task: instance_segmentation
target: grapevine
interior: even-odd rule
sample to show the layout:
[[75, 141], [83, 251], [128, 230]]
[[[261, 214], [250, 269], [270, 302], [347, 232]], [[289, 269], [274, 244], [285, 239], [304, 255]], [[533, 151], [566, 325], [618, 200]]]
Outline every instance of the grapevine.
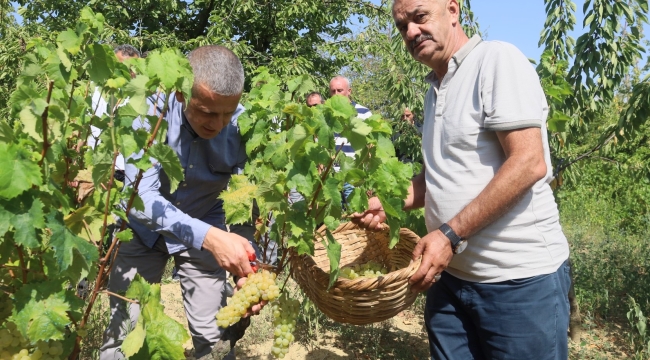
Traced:
[[[107, 229], [118, 219], [125, 220], [131, 209], [141, 209], [142, 203], [137, 194], [138, 178], [134, 179], [135, 187], [120, 191], [115, 182], [115, 159], [120, 154], [147, 153], [142, 159], [128, 159], [143, 172], [153, 166], [150, 157], [162, 165], [174, 187], [183, 179], [178, 157], [165, 143], [164, 107], [150, 114], [149, 98], [168, 97], [175, 91], [182, 91], [188, 98], [193, 76], [186, 57], [175, 50], [153, 51], [147, 59], [133, 59], [124, 63], [119, 62], [104, 37], [104, 17], [85, 7], [79, 15], [78, 26], [53, 35], [50, 40], [31, 38], [25, 47], [24, 66], [10, 99], [9, 118], [0, 120], [0, 167], [7, 170], [0, 180], [0, 359], [77, 359], [80, 354], [82, 338], [86, 335], [89, 316], [100, 294], [111, 294], [105, 291], [108, 275], [121, 241], [128, 241], [133, 237], [124, 220], [114, 242]], [[182, 343], [189, 337], [183, 328], [162, 312], [159, 289], [138, 282], [125, 296], [149, 310], [145, 316], [148, 326], [139, 333], [145, 338], [132, 341], [122, 350], [130, 356], [137, 354], [142, 358], [151, 358], [149, 351], [157, 348], [164, 354], [162, 359], [177, 359], [183, 352]], [[87, 302], [78, 297], [73, 288], [83, 279], [94, 285]], [[101, 130], [100, 143], [94, 148], [83, 146], [92, 125]], [[107, 99], [107, 107], [100, 116], [91, 101], [94, 91]], [[152, 130], [134, 130], [132, 124], [145, 118], [152, 123]], [[75, 183], [82, 179], [92, 185], [92, 193], [80, 197], [81, 189]], [[153, 330], [156, 326], [170, 330], [163, 333]]]

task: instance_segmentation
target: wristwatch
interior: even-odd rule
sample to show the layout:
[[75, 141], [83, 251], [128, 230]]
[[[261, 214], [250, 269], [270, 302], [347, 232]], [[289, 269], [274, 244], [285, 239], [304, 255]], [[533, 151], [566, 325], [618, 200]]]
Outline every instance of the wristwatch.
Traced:
[[465, 249], [467, 245], [467, 241], [456, 234], [452, 228], [446, 223], [443, 223], [438, 229], [450, 240], [453, 253], [455, 254], [459, 254]]

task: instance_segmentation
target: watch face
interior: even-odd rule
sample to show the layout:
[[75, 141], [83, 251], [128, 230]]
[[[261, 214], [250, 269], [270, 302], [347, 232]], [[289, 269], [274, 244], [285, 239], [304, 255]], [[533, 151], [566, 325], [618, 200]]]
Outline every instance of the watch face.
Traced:
[[464, 251], [467, 246], [467, 241], [465, 240], [461, 240], [463, 241], [460, 241], [456, 247], [456, 248], [454, 252], [455, 254], [459, 254]]

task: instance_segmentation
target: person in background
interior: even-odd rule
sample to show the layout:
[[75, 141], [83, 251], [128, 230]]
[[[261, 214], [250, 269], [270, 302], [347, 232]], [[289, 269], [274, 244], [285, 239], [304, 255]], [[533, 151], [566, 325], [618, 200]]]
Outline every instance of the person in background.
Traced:
[[[424, 315], [432, 359], [568, 359], [569, 292], [571, 282], [568, 263], [569, 245], [560, 225], [558, 209], [549, 185], [552, 175], [546, 125], [548, 106], [537, 74], [526, 57], [513, 45], [498, 41], [483, 41], [478, 34], [469, 39], [464, 32], [460, 22], [459, 0], [395, 0], [392, 9], [393, 18], [410, 54], [432, 70], [425, 78], [431, 87], [426, 94], [422, 151], [424, 160], [423, 173], [413, 179], [405, 204], [405, 209], [424, 207], [428, 234], [419, 241], [413, 252], [413, 260], [422, 257], [421, 265], [409, 281], [413, 291], [428, 291]], [[371, 198], [367, 213], [356, 214], [355, 221], [366, 227], [377, 228], [386, 218], [378, 198]]]
[[[372, 116], [371, 110], [351, 100], [352, 90], [350, 84], [350, 80], [343, 76], [339, 75], [333, 78], [332, 78], [329, 84], [329, 90], [330, 96], [341, 95], [348, 98], [357, 111], [357, 117], [364, 120]], [[335, 138], [336, 149], [341, 148], [341, 151], [347, 156], [354, 157], [355, 153], [353, 147], [345, 137], [341, 137], [339, 134], [335, 134], [334, 138]], [[342, 196], [344, 205], [355, 187], [346, 182], [343, 187]], [[335, 165], [334, 167], [335, 171], [339, 171], [339, 167]]]
[[[92, 109], [95, 115], [100, 116], [117, 110], [110, 100], [108, 102], [102, 94], [100, 89], [96, 88], [92, 96]], [[132, 58], [140, 58], [140, 52], [133, 46], [125, 44], [114, 47], [114, 54], [120, 63]], [[125, 164], [123, 155], [119, 153], [115, 166], [115, 178], [124, 183], [124, 170]], [[89, 147], [94, 148], [99, 142], [99, 138], [102, 132], [100, 128], [91, 125], [91, 133], [86, 141]], [[123, 106], [128, 103], [128, 100], [118, 105], [119, 106]]]
[[306, 100], [306, 104], [308, 107], [312, 107], [319, 104], [323, 104], [324, 100], [322, 96], [319, 92], [312, 92], [307, 95]]
[[[244, 70], [238, 57], [224, 46], [207, 45], [194, 50], [187, 55], [194, 74], [191, 100], [178, 93], [151, 105], [150, 112], [163, 107], [166, 100], [168, 108], [165, 118], [168, 124], [167, 143], [178, 155], [185, 177], [174, 192], [170, 191], [169, 181], [161, 165], [156, 163], [144, 174], [137, 190], [144, 204], [143, 212], [132, 209], [128, 215], [128, 226], [133, 232], [133, 240], [121, 244], [110, 275], [108, 289], [119, 294], [127, 289], [136, 273], [151, 283], [159, 283], [168, 260], [173, 257], [179, 275], [185, 310], [197, 359], [234, 359], [234, 339], [226, 337], [226, 331], [217, 326], [215, 316], [219, 309], [226, 304], [225, 287], [228, 272], [239, 277], [238, 286], [242, 286], [247, 275], [253, 272], [248, 257], [257, 253], [247, 238], [252, 238], [255, 229], [252, 223], [226, 230], [225, 216], [222, 201], [217, 198], [227, 186], [232, 174], [241, 173], [247, 158], [236, 120], [245, 108], [239, 103], [244, 85]], [[100, 360], [111, 360], [125, 358], [119, 349], [127, 331], [135, 326], [140, 310], [138, 304], [129, 304], [128, 312], [125, 302], [115, 297], [110, 297], [111, 316], [100, 352]], [[135, 165], [126, 163], [126, 185], [131, 187], [138, 171]], [[133, 127], [150, 126], [143, 121], [135, 121]], [[262, 305], [255, 305], [250, 312], [258, 312]]]

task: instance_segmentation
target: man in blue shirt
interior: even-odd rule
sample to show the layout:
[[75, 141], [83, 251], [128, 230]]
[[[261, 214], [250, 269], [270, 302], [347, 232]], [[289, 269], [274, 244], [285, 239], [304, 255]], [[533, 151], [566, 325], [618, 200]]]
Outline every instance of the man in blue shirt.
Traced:
[[[198, 48], [187, 55], [195, 76], [191, 98], [188, 103], [180, 92], [151, 106], [150, 113], [158, 112], [166, 100], [169, 107], [165, 117], [168, 124], [167, 143], [177, 154], [186, 176], [176, 191], [171, 193], [169, 180], [159, 163], [145, 173], [137, 189], [144, 204], [144, 211], [131, 210], [128, 217], [134, 236], [132, 241], [121, 244], [109, 281], [109, 291], [116, 292], [125, 291], [137, 272], [151, 283], [161, 282], [162, 273], [169, 258], [173, 256], [180, 279], [185, 309], [197, 359], [209, 355], [216, 346], [222, 348], [226, 345], [221, 341], [224, 331], [216, 326], [215, 313], [227, 303], [223, 292], [226, 280], [226, 271], [241, 278], [252, 272], [248, 255], [256, 252], [247, 239], [236, 234], [232, 225], [230, 233], [226, 230], [224, 209], [218, 196], [227, 186], [231, 175], [241, 172], [246, 160], [245, 147], [237, 127], [237, 118], [245, 109], [239, 104], [244, 84], [244, 72], [240, 61], [234, 53], [224, 47], [211, 45]], [[100, 360], [125, 358], [119, 348], [130, 324], [135, 325], [140, 310], [138, 305], [130, 304], [128, 313], [124, 302], [111, 296], [111, 321], [105, 333]], [[126, 163], [126, 185], [130, 187], [138, 171], [134, 165]], [[251, 225], [242, 232], [252, 235], [254, 229]], [[228, 346], [229, 358], [234, 359], [234, 352]], [[147, 122], [133, 126], [150, 127]], [[251, 311], [259, 311], [259, 304]]]

